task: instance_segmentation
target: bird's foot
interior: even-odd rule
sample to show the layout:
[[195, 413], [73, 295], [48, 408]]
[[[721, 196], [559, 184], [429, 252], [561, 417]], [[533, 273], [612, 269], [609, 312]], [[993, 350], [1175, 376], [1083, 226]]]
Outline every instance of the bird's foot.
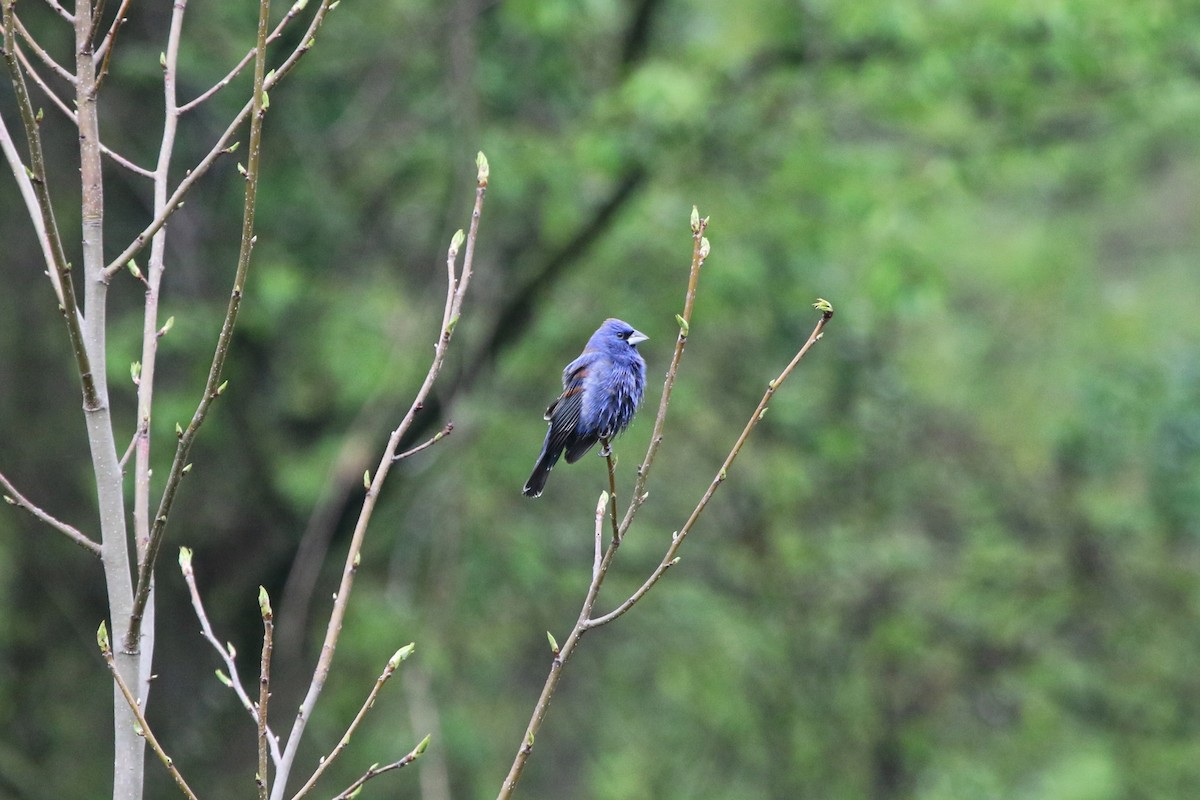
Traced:
[[602, 457], [607, 458], [611, 456], [612, 452], [609, 441], [606, 439], [601, 439], [601, 447], [598, 454]]

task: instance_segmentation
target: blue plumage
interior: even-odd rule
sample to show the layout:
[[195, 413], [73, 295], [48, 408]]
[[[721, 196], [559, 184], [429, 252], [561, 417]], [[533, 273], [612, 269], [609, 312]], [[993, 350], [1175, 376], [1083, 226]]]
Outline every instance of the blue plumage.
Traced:
[[645, 363], [636, 346], [649, 338], [623, 321], [610, 317], [592, 335], [580, 356], [566, 366], [563, 373], [563, 394], [546, 410], [545, 419], [551, 422], [543, 447], [533, 471], [523, 490], [524, 496], [537, 497], [542, 493], [550, 471], [564, 453], [568, 464], [577, 461], [600, 439], [609, 440], [624, 430], [632, 420], [643, 398], [645, 383]]

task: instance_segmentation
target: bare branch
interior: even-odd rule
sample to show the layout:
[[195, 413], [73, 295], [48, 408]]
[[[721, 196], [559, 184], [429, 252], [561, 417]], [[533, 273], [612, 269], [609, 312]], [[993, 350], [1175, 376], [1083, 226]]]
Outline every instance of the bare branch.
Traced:
[[427, 748], [431, 735], [427, 735], [414, 749], [400, 760], [382, 766], [374, 765], [367, 772], [339, 794], [335, 796], [332, 800], [348, 800], [356, 796], [360, 788], [368, 781], [386, 772], [405, 767], [421, 756]]
[[327, 768], [345, 749], [368, 711], [372, 708], [383, 686], [392, 676], [401, 662], [407, 659], [415, 649], [415, 645], [411, 643], [396, 652], [388, 662], [384, 670], [377, 679], [360, 709], [334, 749], [320, 763], [310, 778], [292, 798], [292, 800], [299, 800], [310, 791]]
[[18, 32], [26, 44], [42, 61], [48, 67], [61, 79], [72, 85], [76, 83], [75, 75], [58, 63], [36, 40], [28, 31], [20, 20], [14, 15], [14, 19]]
[[[441, 370], [454, 330], [460, 317], [464, 297], [472, 275], [474, 248], [489, 176], [487, 160], [481, 151], [477, 158], [478, 171], [475, 201], [469, 231], [465, 236], [466, 245], [461, 276], [456, 276], [450, 269], [446, 305], [432, 363], [424, 381], [403, 420], [391, 434], [369, 486], [355, 527], [319, 658], [308, 689], [289, 735], [282, 765], [279, 769], [271, 800], [282, 800], [289, 771], [294, 760], [301, 737], [326, 682], [342, 626], [360, 559], [362, 544], [382, 486], [393, 464], [397, 448], [424, 404]], [[448, 254], [448, 263], [453, 265], [464, 238], [463, 231], [455, 233]]]
[[[227, 680], [221, 680], [233, 691], [256, 724], [261, 727], [264, 718], [260, 716], [256, 707], [245, 690], [237, 669], [234, 653], [216, 637], [208, 618], [196, 583], [192, 563], [192, 551], [185, 547], [180, 549], [179, 564], [190, 594], [193, 608], [201, 625], [201, 634], [218, 653], [225, 663]], [[280, 757], [277, 738], [267, 729], [267, 738], [270, 745], [274, 762], [278, 765]]]
[[43, 217], [40, 210], [38, 198], [30, 176], [30, 172], [20, 157], [2, 116], [0, 116], [0, 148], [3, 152], [26, 206], [27, 212], [33, 224], [46, 266], [46, 273], [49, 277], [60, 306], [64, 304], [58, 270], [54, 268], [55, 259], [51, 242], [47, 234]]
[[[212, 97], [219, 91], [229, 85], [254, 58], [255, 49], [251, 48], [247, 53], [224, 78], [197, 97], [190, 101], [181, 105], [178, 110], [180, 114], [185, 114]], [[280, 36], [284, 29], [303, 9], [306, 4], [307, 0], [298, 0], [289, 10], [285, 16], [267, 38], [268, 44], [273, 42]]]
[[[78, 126], [78, 117], [74, 110], [58, 96], [32, 66], [22, 51], [18, 50], [18, 57], [33, 81], [50, 100], [52, 104], [74, 124]], [[153, 177], [154, 173], [138, 165], [105, 145], [101, 144], [101, 152], [115, 163], [142, 177]]]
[[[221, 155], [229, 152], [229, 144], [234, 134], [252, 113], [257, 100], [253, 99], [245, 104], [204, 158], [192, 168], [176, 188], [163, 208], [147, 226], [105, 269], [104, 278], [108, 280], [142, 249], [154, 234], [180, 206], [185, 196], [197, 180], [202, 177]], [[333, 0], [322, 0], [301, 42], [283, 63], [264, 79], [262, 89], [269, 91], [293, 69], [301, 58], [310, 50], [315, 40], [315, 35], [331, 5]], [[255, 97], [259, 97], [261, 92], [255, 91]]]
[[181, 790], [191, 800], [198, 799], [158, 741], [148, 723], [140, 706], [120, 672], [115, 663], [105, 623], [101, 623], [97, 638], [103, 658], [118, 688], [125, 699], [138, 725], [138, 733], [145, 739]]
[[693, 252], [683, 313], [677, 316], [680, 328], [671, 362], [668, 367], [659, 406], [646, 455], [637, 471], [637, 477], [626, 513], [620, 525], [620, 539], [628, 530], [639, 507], [646, 500], [645, 487], [654, 459], [662, 440], [667, 411], [679, 364], [681, 360], [689, 333], [699, 275], [710, 248], [704, 234], [708, 225], [708, 217], [700, 217], [697, 209], [693, 207], [691, 218], [691, 229], [693, 237]]
[[242, 232], [234, 284], [204, 390], [192, 419], [179, 438], [176, 452], [146, 546], [139, 563], [137, 587], [125, 645], [127, 651], [135, 653], [144, 612], [149, 596], [154, 567], [177, 491], [185, 470], [191, 447], [212, 403], [221, 393], [223, 368], [237, 319], [249, 269], [251, 255], [255, 241], [254, 228], [258, 184], [260, 173], [262, 127], [266, 110], [265, 75], [267, 22], [269, 18], [270, 0], [260, 0], [257, 47], [247, 163]]
[[269, 779], [268, 770], [268, 745], [274, 745], [274, 754], [278, 753], [277, 739], [270, 734], [268, 726], [268, 709], [270, 693], [270, 672], [274, 633], [273, 614], [265, 587], [260, 586], [259, 603], [264, 625], [264, 631], [260, 670], [260, 694], [257, 708], [258, 740], [258, 771], [256, 779], [260, 800], [267, 800]]
[[30, 501], [18, 491], [8, 478], [0, 472], [0, 484], [8, 494], [3, 498], [10, 504], [23, 509], [39, 520], [43, 522], [67, 536], [76, 544], [98, 557], [101, 555], [101, 548], [99, 544], [74, 527], [57, 519]]
[[132, 0], [123, 0], [104, 38], [96, 50], [96, 57], [101, 60], [101, 65], [97, 79], [97, 89], [100, 87], [107, 75], [115, 38], [117, 33], [126, 20], [125, 15]]
[[45, 0], [46, 3], [54, 12], [67, 21], [73, 24], [74, 22], [74, 15], [69, 12], [55, 0]]
[[399, 461], [407, 458], [433, 446], [451, 433], [454, 428], [453, 422], [448, 422], [440, 431], [427, 441], [412, 448], [393, 457], [393, 461]]

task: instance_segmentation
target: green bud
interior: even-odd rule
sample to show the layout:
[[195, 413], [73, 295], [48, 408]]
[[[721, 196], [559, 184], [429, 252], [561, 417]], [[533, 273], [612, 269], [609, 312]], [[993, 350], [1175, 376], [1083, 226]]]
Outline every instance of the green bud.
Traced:
[[702, 237], [701, 240], [699, 252], [699, 256], [702, 260], [707, 258], [711, 249], [709, 241], [706, 237]]
[[184, 573], [186, 573], [190, 571], [192, 567], [192, 561], [193, 551], [187, 547], [180, 547], [179, 558], [179, 564]]
[[701, 229], [700, 222], [700, 218], [697, 206], [693, 205], [690, 217], [690, 226], [693, 233], [699, 233]]
[[99, 626], [97, 632], [97, 643], [102, 653], [107, 654], [110, 652], [110, 645], [106, 621], [102, 621]]
[[132, 382], [135, 384], [139, 383], [141, 371], [141, 361], [136, 361], [131, 364], [130, 371]]
[[232, 682], [230, 678], [225, 674], [223, 670], [218, 669], [214, 672], [218, 680], [227, 687], [232, 688]]
[[388, 662], [388, 670], [395, 670], [401, 662], [405, 661], [415, 650], [415, 643], [409, 643], [397, 651]]
[[181, 475], [186, 475], [190, 472], [192, 468], [192, 464], [188, 462], [181, 470]]
[[476, 158], [477, 170], [477, 180], [480, 186], [487, 186], [489, 181], [490, 171], [488, 160], [483, 152], [479, 151]]
[[264, 620], [270, 620], [273, 616], [273, 612], [270, 603], [269, 596], [265, 588], [260, 585], [259, 595], [258, 599], [261, 614]]
[[812, 304], [815, 309], [824, 313], [829, 314], [833, 314], [833, 308], [829, 301], [822, 298], [818, 298], [817, 301]]
[[371, 487], [371, 478], [370, 471], [366, 470], [364, 473], [364, 477], [363, 482], [364, 486], [368, 491]]
[[465, 234], [463, 230], [459, 228], [453, 236], [450, 248], [451, 252], [457, 254], [465, 240]]
[[687, 320], [679, 314], [675, 314], [675, 318], [680, 328], [681, 335], [685, 337], [689, 335], [690, 326]]
[[554, 636], [547, 630], [546, 634], [553, 653], [556, 655], [559, 653], [560, 649], [556, 640]]

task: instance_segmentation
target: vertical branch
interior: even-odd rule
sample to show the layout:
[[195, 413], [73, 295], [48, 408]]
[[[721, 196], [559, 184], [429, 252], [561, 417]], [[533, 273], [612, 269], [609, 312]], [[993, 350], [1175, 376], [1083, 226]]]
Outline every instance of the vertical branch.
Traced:
[[256, 777], [256, 782], [260, 800], [267, 800], [269, 791], [268, 758], [269, 747], [268, 714], [268, 705], [270, 693], [270, 670], [274, 637], [273, 614], [268, 595], [264, 587], [260, 586], [259, 601], [264, 627], [264, 632], [260, 670], [260, 693], [257, 711], [258, 771]]
[[[114, 437], [107, 388], [106, 361], [106, 315], [107, 283], [103, 280], [104, 260], [104, 202], [95, 57], [93, 46], [93, 10], [91, 0], [77, 0], [74, 17], [76, 112], [79, 140], [81, 189], [81, 236], [84, 283], [85, 313], [82, 332], [89, 370], [85, 377], [84, 410], [98, 501], [107, 594], [114, 635], [120, 638], [125, 632], [132, 596], [122, 470]], [[133, 800], [142, 796], [144, 768], [144, 743], [135, 730], [133, 717], [118, 690], [114, 686], [114, 798]], [[113, 663], [124, 683], [138, 691], [141, 686], [141, 665], [137, 656], [117, 652]], [[63, 280], [64, 297], [69, 285]]]
[[281, 800], [286, 789], [287, 779], [294, 761], [301, 738], [325, 684], [336, 648], [360, 560], [362, 544], [382, 486], [393, 464], [400, 442], [411, 426], [416, 415], [422, 408], [440, 372], [455, 328], [459, 320], [463, 302], [472, 275], [474, 250], [490, 172], [486, 157], [481, 151], [477, 157], [477, 179], [476, 196], [464, 253], [461, 275], [455, 276], [453, 266], [465, 237], [461, 230], [455, 234], [448, 252], [448, 285], [443, 317], [444, 324], [439, 333], [431, 366], [412, 404], [398, 427], [392, 431], [373, 478], [367, 474], [367, 491], [352, 536], [339, 586], [316, 667], [307, 692], [293, 724], [271, 794], [271, 800]]
[[143, 552], [140, 556], [136, 594], [129, 618], [129, 627], [124, 639], [124, 651], [132, 653], [138, 651], [143, 618], [151, 589], [153, 570], [165, 533], [165, 528], [180, 482], [188, 467], [187, 458], [195, 438], [207, 415], [209, 407], [222, 390], [221, 376], [239, 311], [254, 242], [254, 222], [260, 169], [262, 126], [267, 104], [264, 90], [265, 68], [270, 0], [260, 0], [257, 42], [251, 105], [249, 144], [245, 172], [246, 185], [241, 240], [234, 284], [208, 377], [201, 399], [190, 423], [181, 433], [164, 491]]
[[[138, 383], [134, 446], [135, 450], [133, 516], [136, 551], [139, 564], [144, 563], [150, 536], [150, 435], [158, 340], [160, 336], [158, 321], [159, 295], [164, 268], [166, 227], [159, 229], [153, 237], [146, 279], [142, 350]], [[163, 63], [164, 105], [164, 120], [159, 154], [154, 174], [153, 208], [156, 215], [162, 212], [167, 200], [170, 164], [177, 131], [176, 80], [178, 57], [186, 0], [175, 0]], [[144, 680], [138, 692], [143, 705], [147, 701], [153, 651], [153, 636], [141, 639], [138, 649], [141, 658]], [[120, 21], [119, 16], [108, 36], [113, 36]], [[148, 607], [153, 605], [153, 594], [145, 599]]]
[[688, 336], [700, 271], [710, 251], [710, 243], [704, 235], [710, 218], [699, 216], [698, 210], [694, 205], [691, 215], [690, 224], [693, 237], [693, 251], [683, 313], [676, 317], [680, 327], [672, 359], [668, 366], [658, 412], [656, 416], [647, 453], [637, 472], [637, 477], [628, 508], [620, 526], [621, 537], [628, 530], [638, 509], [646, 498], [644, 490], [654, 458], [662, 440], [666, 415], [679, 364], [683, 354]]

